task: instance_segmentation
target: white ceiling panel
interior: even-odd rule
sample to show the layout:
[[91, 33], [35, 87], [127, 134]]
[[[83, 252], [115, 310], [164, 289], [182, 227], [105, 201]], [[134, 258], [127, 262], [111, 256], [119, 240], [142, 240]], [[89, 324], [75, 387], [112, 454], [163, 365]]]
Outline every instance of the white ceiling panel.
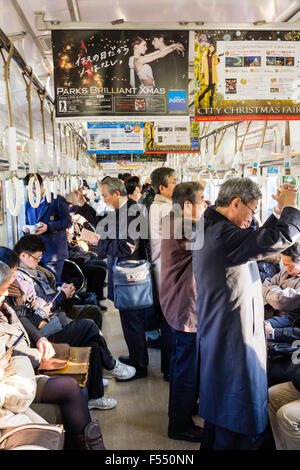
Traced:
[[109, 0], [78, 0], [79, 9], [81, 20], [85, 22], [110, 21], [117, 19], [122, 18], [129, 22], [156, 22], [199, 21], [223, 23], [228, 22], [250, 22], [262, 20], [269, 22], [276, 22], [279, 16], [293, 14], [300, 6], [299, 0], [183, 0], [155, 0], [141, 2], [140, 0]]

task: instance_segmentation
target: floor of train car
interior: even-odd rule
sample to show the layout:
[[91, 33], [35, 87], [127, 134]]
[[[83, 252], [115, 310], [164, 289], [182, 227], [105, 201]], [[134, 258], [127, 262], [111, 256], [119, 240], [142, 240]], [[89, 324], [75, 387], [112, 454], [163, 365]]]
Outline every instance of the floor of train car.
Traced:
[[[105, 445], [107, 450], [199, 450], [199, 443], [194, 443], [169, 439], [167, 435], [168, 419], [167, 411], [168, 407], [169, 383], [163, 380], [160, 370], [160, 350], [154, 349], [148, 349], [149, 355], [149, 362], [148, 377], [131, 382], [123, 383], [110, 379], [108, 385], [105, 389], [105, 396], [115, 398], [118, 402], [117, 406], [110, 410], [91, 410], [92, 417], [98, 419], [102, 430]], [[117, 359], [121, 354], [127, 355], [128, 351], [123, 337], [119, 314], [111, 301], [108, 300], [102, 303], [108, 306], [108, 311], [103, 313], [103, 326], [102, 330], [113, 356]], [[196, 424], [202, 425], [202, 419], [196, 416], [194, 419]]]

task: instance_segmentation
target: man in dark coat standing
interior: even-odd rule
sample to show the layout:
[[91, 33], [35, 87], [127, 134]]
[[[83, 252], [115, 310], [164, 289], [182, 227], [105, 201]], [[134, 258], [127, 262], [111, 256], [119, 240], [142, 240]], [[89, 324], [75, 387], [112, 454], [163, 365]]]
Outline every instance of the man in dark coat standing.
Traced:
[[258, 185], [248, 178], [234, 178], [224, 182], [220, 189], [215, 209], [208, 207], [204, 215], [204, 244], [202, 249], [193, 250], [193, 265], [197, 294], [197, 340], [200, 377], [199, 414], [205, 421], [204, 431], [201, 449], [206, 450], [251, 449], [260, 434], [264, 432], [267, 425], [268, 390], [266, 372], [266, 345], [264, 329], [264, 311], [259, 272], [255, 261], [273, 253], [282, 251], [295, 242], [300, 232], [300, 212], [296, 207], [297, 192], [288, 185], [282, 186], [275, 197], [281, 214], [279, 218], [272, 215], [262, 227], [255, 231], [243, 230], [248, 227], [255, 212], [261, 195]]
[[[126, 260], [140, 260], [145, 258], [145, 253], [144, 244], [142, 238], [145, 239], [148, 233], [148, 227], [143, 206], [136, 204], [134, 200], [128, 199], [126, 189], [124, 183], [120, 180], [116, 178], [110, 178], [102, 184], [102, 193], [105, 203], [115, 209], [98, 223], [96, 231], [100, 237], [97, 248], [101, 256], [107, 256], [108, 280], [108, 298], [114, 302], [114, 295], [112, 274], [113, 266], [117, 261]], [[121, 362], [136, 368], [136, 374], [128, 380], [133, 380], [146, 377], [148, 374], [147, 367], [149, 361], [144, 326], [144, 318], [145, 312], [142, 308], [139, 309], [119, 309], [124, 338], [128, 348], [129, 356], [119, 356]], [[141, 235], [144, 230], [144, 236]]]

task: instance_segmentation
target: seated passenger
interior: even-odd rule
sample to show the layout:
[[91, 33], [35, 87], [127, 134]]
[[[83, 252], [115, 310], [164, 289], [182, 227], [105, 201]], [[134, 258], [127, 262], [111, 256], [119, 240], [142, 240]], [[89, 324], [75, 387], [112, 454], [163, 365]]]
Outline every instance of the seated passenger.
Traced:
[[271, 278], [277, 274], [280, 270], [279, 265], [279, 261], [274, 257], [274, 261], [271, 261], [272, 257], [271, 258], [267, 257], [266, 259], [257, 261], [257, 263], [261, 280], [262, 284], [266, 279]]
[[300, 312], [298, 311], [274, 316], [265, 321], [265, 331], [267, 339], [277, 342], [282, 343], [291, 343], [295, 340], [300, 338]]
[[[69, 448], [81, 450], [100, 450], [104, 449], [101, 431], [97, 420], [91, 421], [85, 389], [81, 389], [76, 380], [71, 377], [63, 376], [50, 378], [46, 376], [35, 376], [32, 364], [38, 365], [42, 358], [48, 359], [54, 355], [54, 350], [51, 344], [45, 339], [41, 338], [36, 345], [38, 349], [30, 348], [29, 338], [12, 309], [5, 305], [4, 301], [7, 294], [7, 290], [15, 275], [11, 269], [4, 263], [0, 261], [0, 320], [1, 342], [0, 381], [0, 428], [33, 422], [37, 423], [46, 422], [29, 407], [33, 400], [43, 403], [50, 403], [59, 405], [66, 434], [66, 442]], [[10, 347], [16, 339], [23, 331], [24, 337], [12, 353], [12, 357], [3, 358], [3, 347]]]
[[16, 282], [22, 294], [21, 303], [29, 302], [34, 310], [39, 309], [40, 312], [45, 311], [49, 314], [56, 311], [61, 308], [67, 313], [68, 317], [74, 319], [85, 318], [89, 318], [95, 321], [100, 329], [102, 325], [102, 316], [100, 307], [96, 305], [81, 305], [81, 301], [74, 297], [75, 292], [75, 288], [73, 284], [68, 284], [64, 283], [59, 292], [55, 286], [55, 280], [54, 275], [38, 264], [42, 256], [45, 247], [42, 239], [35, 235], [26, 235], [20, 239], [18, 243], [15, 245], [14, 250], [20, 258], [20, 265], [17, 271]]
[[73, 242], [71, 229], [69, 229], [68, 240], [68, 258], [73, 261], [79, 266], [87, 280], [87, 292], [93, 292], [96, 294], [101, 310], [107, 310], [107, 308], [99, 303], [105, 298], [103, 291], [107, 270], [105, 261], [101, 260], [95, 252], [90, 251], [88, 245], [86, 246], [87, 251], [82, 248], [82, 242], [75, 241]]
[[[23, 356], [19, 356], [12, 358], [8, 355], [7, 359], [3, 356], [6, 350], [1, 347], [0, 370], [0, 428], [2, 429], [11, 426], [16, 426], [31, 423], [47, 423], [44, 419], [32, 410], [30, 406], [35, 397], [36, 391], [36, 383], [34, 371], [29, 358]], [[7, 337], [3, 334], [0, 342], [6, 341]]]
[[268, 408], [270, 421], [277, 450], [300, 450], [300, 374], [298, 374], [293, 377], [292, 381], [281, 383], [269, 388], [269, 403]]
[[200, 442], [203, 430], [195, 424], [192, 418], [197, 400], [197, 387], [196, 340], [197, 326], [196, 303], [196, 291], [192, 261], [192, 250], [186, 247], [192, 235], [192, 226], [201, 216], [206, 208], [202, 184], [195, 182], [186, 182], [176, 185], [172, 197], [173, 209], [169, 215], [162, 220], [160, 283], [159, 299], [164, 316], [171, 328], [172, 340], [172, 351], [170, 361], [169, 427], [168, 432], [169, 438], [194, 442]]
[[265, 280], [262, 285], [262, 290], [264, 302], [264, 305], [269, 305], [273, 310], [273, 314], [279, 314], [283, 312], [292, 312], [300, 308], [300, 243], [297, 242], [281, 253], [281, 257], [284, 267], [281, 271], [270, 279]]
[[[24, 331], [26, 331], [25, 339], [21, 340], [18, 347], [22, 354], [28, 355], [32, 362], [33, 367], [37, 368], [40, 362], [40, 355], [38, 350], [30, 347], [32, 341], [39, 350], [54, 353], [51, 343], [66, 343], [72, 346], [91, 346], [91, 351], [87, 383], [87, 387], [89, 398], [89, 408], [110, 409], [116, 406], [117, 401], [111, 398], [104, 397], [104, 392], [102, 376], [102, 367], [110, 371], [110, 376], [114, 377], [118, 380], [126, 380], [135, 375], [135, 368], [122, 364], [113, 358], [108, 348], [105, 340], [101, 332], [95, 323], [91, 320], [84, 319], [72, 321], [59, 331], [48, 336], [44, 332], [45, 327], [38, 329], [27, 317], [23, 315], [18, 318], [13, 309], [5, 303], [0, 309], [4, 313], [15, 328], [14, 340]], [[10, 267], [14, 274], [10, 283], [14, 281], [19, 261], [18, 257], [11, 249], [1, 247], [1, 253], [0, 260], [6, 263]], [[5, 329], [0, 320], [0, 334]]]

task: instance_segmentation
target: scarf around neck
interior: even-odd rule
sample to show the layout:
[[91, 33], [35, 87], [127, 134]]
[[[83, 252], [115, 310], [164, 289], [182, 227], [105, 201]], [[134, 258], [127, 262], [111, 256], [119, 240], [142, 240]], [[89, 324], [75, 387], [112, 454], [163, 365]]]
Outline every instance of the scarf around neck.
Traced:
[[28, 267], [28, 266], [21, 262], [20, 261], [20, 265], [21, 271], [25, 272], [30, 275], [30, 277], [34, 278], [39, 285], [42, 289], [45, 295], [49, 295], [57, 293], [56, 292], [56, 290], [52, 288], [46, 275], [41, 270], [37, 269], [32, 269]]

